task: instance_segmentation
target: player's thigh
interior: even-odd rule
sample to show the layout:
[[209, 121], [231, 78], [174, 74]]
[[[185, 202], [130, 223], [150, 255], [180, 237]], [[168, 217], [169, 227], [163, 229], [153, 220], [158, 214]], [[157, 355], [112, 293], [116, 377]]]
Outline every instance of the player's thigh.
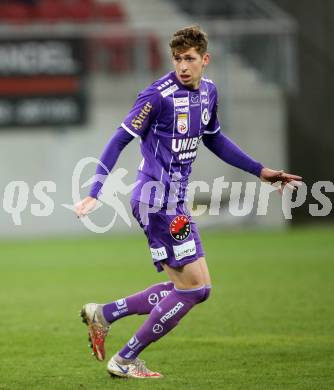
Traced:
[[165, 263], [162, 264], [165, 271], [168, 275], [171, 280], [174, 284], [176, 288], [183, 289], [188, 289], [197, 288], [210, 283], [210, 278], [207, 266], [206, 267], [205, 257], [201, 257], [195, 261], [178, 268], [173, 268]]

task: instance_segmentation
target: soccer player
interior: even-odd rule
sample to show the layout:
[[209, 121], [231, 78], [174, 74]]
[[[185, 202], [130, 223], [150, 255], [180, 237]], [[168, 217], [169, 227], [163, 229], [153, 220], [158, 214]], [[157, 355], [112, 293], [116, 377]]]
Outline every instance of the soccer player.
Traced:
[[116, 321], [131, 314], [147, 314], [148, 318], [124, 347], [110, 359], [107, 368], [110, 374], [122, 377], [147, 378], [160, 378], [161, 374], [148, 369], [138, 355], [153, 342], [157, 341], [171, 331], [192, 308], [208, 299], [211, 288], [211, 281], [198, 230], [184, 204], [186, 188], [199, 145], [202, 140], [206, 147], [224, 161], [271, 183], [280, 181], [283, 185], [294, 185], [301, 177], [266, 168], [245, 153], [225, 135], [221, 132], [217, 114], [218, 96], [215, 84], [202, 76], [205, 67], [209, 64], [210, 56], [207, 51], [207, 36], [199, 27], [194, 26], [178, 30], [173, 36], [170, 45], [174, 70], [161, 78], [142, 91], [124, 121], [106, 146], [96, 171], [96, 179], [91, 188], [90, 195], [74, 206], [77, 216], [82, 217], [95, 208], [105, 178], [113, 168], [122, 149], [136, 137], [141, 137], [141, 151], [143, 158], [138, 170], [138, 184], [133, 192], [131, 202], [133, 214], [146, 235], [154, 264], [158, 271], [165, 271], [170, 281], [153, 285], [138, 293], [106, 304], [91, 303], [84, 305], [81, 314], [87, 326], [93, 352], [98, 360], [105, 360], [104, 342], [110, 327]]

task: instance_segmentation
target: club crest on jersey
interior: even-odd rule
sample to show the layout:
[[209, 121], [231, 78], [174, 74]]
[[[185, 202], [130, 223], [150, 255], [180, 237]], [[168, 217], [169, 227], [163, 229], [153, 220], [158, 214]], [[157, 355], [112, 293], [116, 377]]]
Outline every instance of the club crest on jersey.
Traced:
[[170, 233], [174, 239], [178, 241], [182, 241], [186, 239], [189, 235], [191, 231], [190, 222], [187, 216], [183, 215], [179, 215], [174, 218], [170, 224]]
[[188, 132], [188, 116], [189, 115], [181, 113], [183, 114], [178, 114], [177, 119], [177, 130], [179, 133], [184, 135], [185, 134]]
[[207, 108], [206, 108], [202, 111], [201, 120], [202, 118], [202, 122], [205, 126], [206, 125], [209, 123], [210, 119], [209, 113]]

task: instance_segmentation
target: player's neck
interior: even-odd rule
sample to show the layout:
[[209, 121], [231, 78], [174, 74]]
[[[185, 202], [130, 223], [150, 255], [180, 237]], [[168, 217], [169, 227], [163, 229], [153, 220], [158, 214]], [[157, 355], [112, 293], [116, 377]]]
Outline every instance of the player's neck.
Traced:
[[200, 87], [201, 81], [201, 77], [198, 81], [197, 79], [193, 84], [184, 84], [179, 78], [176, 72], [173, 72], [175, 78], [178, 84], [184, 88], [188, 89], [189, 90], [193, 90], [195, 91], [199, 89]]
[[201, 80], [200, 78], [198, 81], [194, 82], [194, 84], [188, 86], [188, 88], [195, 90], [198, 90], [200, 86]]

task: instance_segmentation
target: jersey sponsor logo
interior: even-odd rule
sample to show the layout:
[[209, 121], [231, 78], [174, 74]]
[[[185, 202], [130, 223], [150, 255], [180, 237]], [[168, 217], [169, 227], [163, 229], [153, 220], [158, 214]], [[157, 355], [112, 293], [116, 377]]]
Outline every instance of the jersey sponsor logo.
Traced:
[[181, 113], [188, 113], [189, 111], [189, 107], [185, 106], [187, 107], [176, 107], [175, 110], [176, 112]]
[[193, 103], [195, 105], [199, 104], [200, 102], [200, 98], [199, 94], [195, 93], [197, 94], [191, 94], [190, 100], [192, 104]]
[[167, 256], [166, 248], [165, 247], [162, 247], [158, 248], [150, 248], [151, 253], [153, 260], [160, 261], [165, 259], [169, 256]]
[[186, 114], [178, 114], [177, 119], [177, 131], [181, 134], [183, 135], [187, 133], [188, 131], [188, 115]]
[[208, 96], [208, 92], [206, 91], [201, 91], [201, 103], [203, 104], [207, 104], [209, 103]]
[[186, 160], [195, 158], [197, 155], [197, 151], [195, 151], [191, 152], [183, 153], [179, 154], [178, 158], [181, 162], [181, 160]]
[[132, 127], [138, 130], [140, 130], [141, 129], [146, 118], [147, 118], [153, 107], [151, 103], [149, 102], [147, 102], [141, 110], [139, 114], [133, 118], [133, 119], [131, 122]]
[[186, 97], [184, 97], [174, 98], [174, 106], [177, 107], [185, 106], [189, 106], [189, 99], [187, 95]]
[[167, 320], [173, 317], [184, 305], [182, 302], [178, 302], [174, 307], [163, 316], [160, 318], [160, 322], [164, 324]]
[[159, 324], [154, 324], [154, 325], [152, 329], [153, 333], [158, 334], [162, 332], [163, 332], [163, 326]]
[[168, 88], [165, 90], [161, 91], [161, 94], [164, 98], [168, 96], [180, 88], [175, 84], [172, 85]]
[[173, 83], [173, 80], [169, 79], [168, 80], [159, 85], [157, 88], [159, 91]]
[[190, 240], [180, 245], [174, 246], [173, 244], [173, 249], [176, 261], [178, 261], [184, 258], [185, 257], [192, 256], [196, 254], [196, 246], [194, 240]]
[[203, 124], [206, 125], [209, 123], [210, 119], [209, 112], [207, 108], [205, 108], [202, 112], [201, 119]]
[[179, 215], [174, 218], [170, 224], [170, 233], [174, 239], [178, 241], [182, 241], [186, 239], [189, 235], [191, 232], [190, 222], [188, 217], [185, 215]]
[[201, 139], [201, 135], [200, 137], [178, 138], [180, 139], [174, 138], [172, 140], [172, 150], [177, 153], [179, 153], [178, 156], [179, 161], [183, 160], [192, 159], [196, 157], [197, 155], [197, 148]]
[[173, 138], [172, 141], [172, 150], [177, 153], [180, 152], [193, 150], [197, 149], [198, 146], [202, 137], [201, 136], [199, 137], [177, 138]]

